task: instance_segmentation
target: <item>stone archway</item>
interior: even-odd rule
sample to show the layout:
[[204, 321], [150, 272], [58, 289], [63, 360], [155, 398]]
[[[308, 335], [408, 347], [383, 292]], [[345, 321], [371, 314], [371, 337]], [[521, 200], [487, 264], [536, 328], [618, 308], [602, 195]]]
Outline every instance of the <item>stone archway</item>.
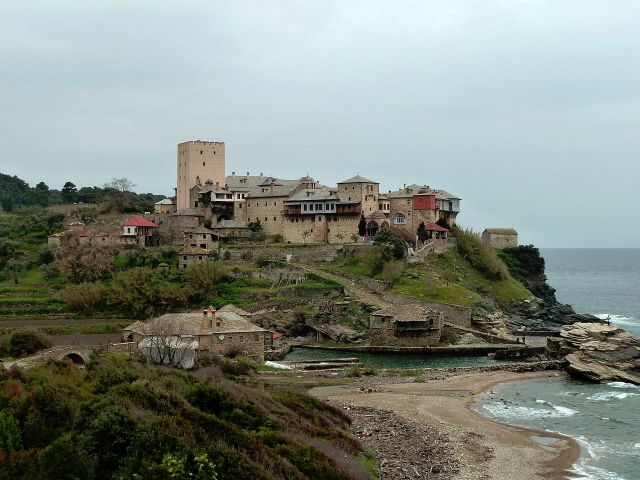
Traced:
[[369, 237], [374, 237], [379, 229], [378, 223], [373, 220], [372, 220], [368, 222], [366, 230], [366, 235]]
[[63, 360], [68, 360], [77, 365], [85, 365], [86, 361], [84, 357], [79, 353], [75, 352], [70, 352], [63, 357]]

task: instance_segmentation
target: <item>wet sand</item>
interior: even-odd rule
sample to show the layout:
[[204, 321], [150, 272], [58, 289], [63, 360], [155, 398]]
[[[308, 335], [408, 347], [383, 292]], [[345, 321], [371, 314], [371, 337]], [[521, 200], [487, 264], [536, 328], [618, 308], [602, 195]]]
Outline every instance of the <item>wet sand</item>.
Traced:
[[564, 374], [557, 372], [538, 372], [520, 373], [503, 371], [465, 373], [419, 383], [378, 383], [372, 378], [368, 387], [373, 391], [364, 393], [355, 386], [319, 387], [311, 390], [310, 394], [352, 404], [393, 411], [405, 418], [436, 427], [440, 431], [449, 435], [462, 468], [455, 478], [464, 479], [505, 479], [561, 479], [570, 477], [568, 470], [580, 455], [580, 446], [571, 438], [547, 432], [502, 424], [483, 417], [475, 413], [472, 408], [476, 395], [490, 389], [496, 384], [534, 378], [555, 377]]

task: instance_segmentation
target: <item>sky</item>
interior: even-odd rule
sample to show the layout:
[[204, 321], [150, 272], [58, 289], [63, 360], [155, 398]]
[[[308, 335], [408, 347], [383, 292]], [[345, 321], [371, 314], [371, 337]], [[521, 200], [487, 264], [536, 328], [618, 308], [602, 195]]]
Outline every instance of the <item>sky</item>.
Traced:
[[443, 189], [463, 198], [459, 224], [480, 231], [487, 227], [516, 227], [522, 243], [550, 247], [640, 247], [640, 1], [553, 0], [279, 1], [25, 1], [2, 0], [0, 10], [0, 172], [59, 189], [68, 179], [79, 186], [101, 185], [115, 177], [129, 177], [138, 191], [171, 195], [176, 179], [176, 144], [189, 140], [225, 141], [227, 171], [262, 173], [292, 179], [308, 174], [329, 186], [357, 174], [379, 181], [382, 192], [415, 182]]

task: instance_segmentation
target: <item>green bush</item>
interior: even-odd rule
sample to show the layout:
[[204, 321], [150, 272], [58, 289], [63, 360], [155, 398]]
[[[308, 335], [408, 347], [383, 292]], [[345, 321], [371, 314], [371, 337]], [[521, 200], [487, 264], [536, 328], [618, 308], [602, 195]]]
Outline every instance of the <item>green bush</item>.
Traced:
[[46, 339], [35, 333], [31, 332], [18, 332], [13, 334], [9, 340], [8, 345], [9, 354], [15, 358], [31, 355], [39, 351], [50, 347], [51, 343]]
[[186, 305], [187, 294], [181, 285], [169, 281], [162, 272], [146, 267], [129, 269], [116, 274], [110, 284], [106, 297], [107, 304], [115, 307], [128, 315], [139, 317], [158, 314], [173, 308]]
[[3, 453], [7, 454], [15, 450], [20, 449], [22, 443], [20, 427], [17, 421], [7, 410], [0, 410], [0, 454]]
[[102, 304], [105, 299], [107, 289], [104, 285], [97, 283], [83, 282], [85, 283], [67, 285], [61, 293], [61, 297], [71, 308], [84, 314], [92, 312], [95, 308]]
[[457, 230], [457, 248], [460, 255], [472, 265], [477, 270], [490, 280], [501, 280], [508, 277], [508, 271], [505, 265], [500, 259], [493, 248], [483, 243], [478, 235], [469, 230]]

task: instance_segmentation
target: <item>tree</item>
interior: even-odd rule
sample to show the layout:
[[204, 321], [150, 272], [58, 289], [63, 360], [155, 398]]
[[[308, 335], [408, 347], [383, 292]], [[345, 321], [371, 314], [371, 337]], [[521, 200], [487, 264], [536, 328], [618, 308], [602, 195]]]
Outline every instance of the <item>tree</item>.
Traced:
[[441, 218], [437, 220], [436, 224], [444, 228], [447, 228], [448, 230], [452, 230], [452, 228], [445, 218]]
[[364, 237], [366, 233], [366, 221], [363, 213], [361, 216], [358, 225], [358, 233], [360, 237]]
[[206, 260], [208, 261], [198, 262], [191, 265], [187, 268], [185, 277], [189, 290], [190, 297], [196, 300], [205, 300], [216, 294], [219, 284], [228, 277], [228, 271], [227, 267], [212, 260]]
[[112, 207], [117, 211], [123, 213], [127, 205], [132, 194], [132, 190], [136, 185], [125, 177], [120, 178], [114, 178], [108, 183], [104, 185], [104, 189], [107, 191]]
[[110, 288], [107, 294], [107, 302], [133, 316], [138, 317], [160, 313], [174, 307], [183, 306], [186, 302], [186, 294], [183, 288], [167, 280], [160, 271], [151, 269], [147, 267], [140, 267], [121, 272], [115, 275], [111, 282]]
[[77, 198], [77, 194], [78, 190], [75, 184], [69, 181], [67, 181], [63, 186], [61, 191], [63, 200], [67, 203], [71, 203], [75, 202]]
[[418, 239], [423, 242], [427, 237], [427, 231], [424, 222], [421, 222], [418, 227], [417, 232]]
[[77, 283], [100, 280], [104, 278], [113, 268], [114, 255], [110, 248], [99, 246], [94, 246], [89, 243], [81, 243], [80, 238], [75, 232], [68, 232], [63, 235], [55, 251], [55, 261], [58, 266], [71, 282]]
[[21, 434], [18, 422], [7, 410], [0, 410], [0, 453], [7, 454], [15, 450], [20, 449], [22, 443], [21, 438]]
[[10, 278], [13, 279], [15, 284], [19, 284], [19, 279], [26, 269], [26, 263], [21, 259], [16, 258], [12, 258], [6, 263], [5, 270]]
[[356, 233], [352, 233], [350, 236], [350, 240], [351, 239], [353, 243], [355, 243], [359, 240], [360, 236]]
[[250, 230], [255, 233], [260, 233], [263, 229], [260, 220], [257, 219], [255, 222], [248, 222], [247, 225]]
[[407, 250], [405, 241], [400, 238], [396, 233], [389, 229], [383, 229], [379, 230], [374, 238], [374, 243], [377, 245], [385, 245], [389, 247], [392, 255], [397, 259], [404, 258]]

